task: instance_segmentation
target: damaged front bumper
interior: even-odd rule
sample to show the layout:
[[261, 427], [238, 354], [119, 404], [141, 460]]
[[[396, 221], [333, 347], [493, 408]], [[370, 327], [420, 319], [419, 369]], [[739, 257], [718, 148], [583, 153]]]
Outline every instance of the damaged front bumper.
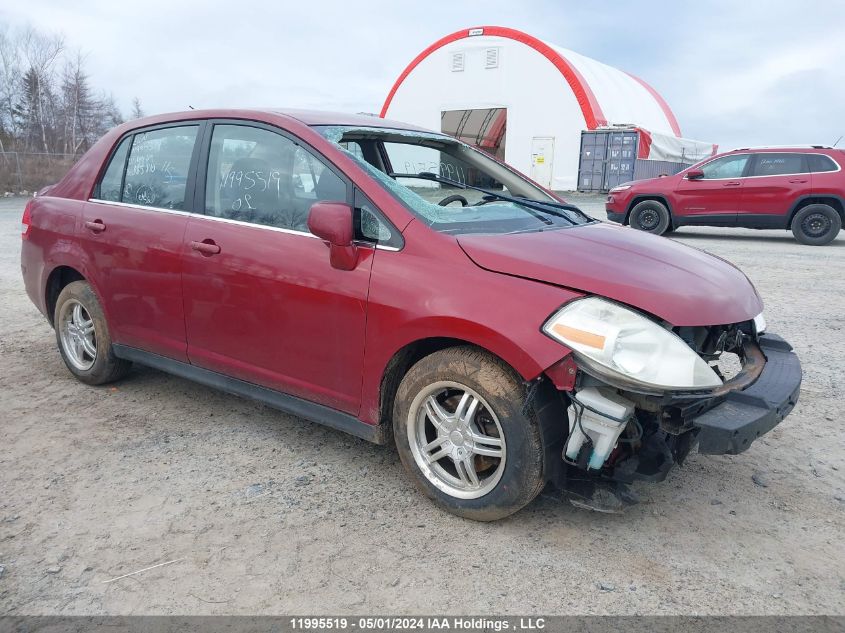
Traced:
[[[743, 368], [735, 377], [717, 388], [708, 391], [635, 392], [623, 385], [609, 385], [582, 366], [574, 389], [568, 392], [571, 405], [569, 412], [570, 431], [563, 449], [563, 460], [568, 466], [563, 473], [565, 489], [572, 490], [574, 481], [578, 487], [593, 490], [601, 481], [617, 486], [639, 481], [662, 482], [675, 464], [682, 464], [689, 453], [697, 447], [701, 454], [737, 454], [747, 450], [754, 440], [771, 430], [793, 409], [798, 399], [802, 376], [800, 361], [787, 342], [774, 334], [762, 334], [753, 339], [747, 338], [742, 347]], [[622, 407], [626, 402], [635, 413], [617, 417], [616, 422], [628, 419], [624, 430], [616, 426], [615, 447], [603, 463], [595, 458], [602, 445], [601, 431], [613, 430], [612, 420], [596, 418], [601, 412], [595, 404], [579, 410], [585, 393], [608, 405], [603, 415], [615, 404]]]
[[698, 452], [704, 454], [738, 454], [748, 449], [752, 442], [775, 427], [791, 412], [798, 400], [802, 376], [800, 361], [788, 343], [778, 336], [769, 334], [760, 336], [758, 343], [766, 361], [758, 378], [748, 388], [728, 392], [720, 403], [692, 419], [692, 426], [698, 430], [697, 436]]

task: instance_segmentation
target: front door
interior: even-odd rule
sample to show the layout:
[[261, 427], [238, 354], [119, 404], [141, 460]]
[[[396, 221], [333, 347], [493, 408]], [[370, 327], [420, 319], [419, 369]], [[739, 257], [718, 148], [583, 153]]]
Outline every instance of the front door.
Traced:
[[185, 235], [183, 280], [189, 357], [192, 364], [307, 399], [348, 413], [357, 414], [360, 399], [368, 285], [374, 250], [362, 247], [358, 266], [350, 272], [331, 268], [328, 246], [309, 232], [306, 225], [309, 207], [318, 200], [349, 201], [352, 188], [315, 153], [272, 129], [241, 124], [215, 123], [203, 154], [208, 156], [207, 169], [201, 169], [197, 187], [203, 187], [205, 216], [191, 216]]
[[554, 137], [532, 137], [531, 154], [531, 168], [530, 175], [531, 179], [547, 189], [551, 189], [554, 149]]
[[85, 204], [80, 229], [81, 244], [94, 264], [97, 278], [93, 280], [108, 316], [113, 341], [182, 361], [187, 362], [185, 324], [181, 287], [182, 245], [187, 221], [194, 161], [200, 124], [181, 124], [140, 131], [123, 139], [115, 151], [92, 199]]
[[750, 158], [750, 154], [738, 154], [720, 157], [698, 168], [705, 174], [703, 178], [691, 180], [684, 176], [680, 178], [676, 189], [677, 207], [672, 211], [677, 215], [699, 220], [704, 223], [730, 225], [736, 223], [736, 215], [741, 211], [743, 188]]

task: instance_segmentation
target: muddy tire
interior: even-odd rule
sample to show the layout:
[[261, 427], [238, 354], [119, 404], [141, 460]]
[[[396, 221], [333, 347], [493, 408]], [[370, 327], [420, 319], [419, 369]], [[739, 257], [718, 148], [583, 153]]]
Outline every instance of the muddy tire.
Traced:
[[101, 306], [89, 284], [84, 281], [76, 281], [67, 285], [61, 292], [57, 300], [54, 315], [54, 325], [58, 347], [62, 357], [70, 372], [82, 382], [92, 385], [99, 385], [114, 381], [124, 376], [131, 366], [130, 362], [113, 356], [111, 339]]
[[817, 246], [826, 245], [835, 239], [841, 228], [842, 223], [841, 218], [836, 210], [827, 204], [810, 204], [799, 210], [794, 217], [791, 225], [791, 229], [796, 240], [803, 244]]
[[655, 200], [645, 200], [634, 206], [629, 215], [629, 224], [632, 228], [657, 235], [661, 235], [667, 232], [671, 225], [671, 218], [667, 207], [663, 204]]
[[491, 355], [472, 347], [455, 347], [435, 352], [416, 363], [402, 379], [395, 399], [393, 419], [394, 435], [401, 461], [419, 489], [439, 506], [459, 516], [480, 521], [497, 520], [516, 512], [535, 498], [544, 486], [544, 453], [540, 427], [533, 413], [527, 416], [522, 413], [526, 392], [524, 384], [510, 367]]

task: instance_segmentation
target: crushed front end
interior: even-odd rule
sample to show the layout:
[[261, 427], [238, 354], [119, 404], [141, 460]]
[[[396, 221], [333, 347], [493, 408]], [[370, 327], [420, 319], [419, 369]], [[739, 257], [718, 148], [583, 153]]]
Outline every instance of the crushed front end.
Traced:
[[[631, 317], [629, 308], [599, 299], [579, 314], [566, 314], [567, 307], [547, 322], [545, 332], [573, 347], [573, 354], [545, 372], [565, 401], [568, 432], [560, 450], [563, 466], [555, 478], [559, 487], [569, 493], [573, 504], [611, 512], [620, 499], [630, 498], [624, 485], [637, 481], [662, 481], [675, 464], [681, 464], [695, 447], [702, 454], [737, 454], [747, 450], [754, 440], [771, 430], [792, 410], [798, 399], [802, 375], [800, 361], [788, 343], [778, 336], [766, 333], [762, 317], [736, 324], [711, 326], [677, 327], [654, 321], [672, 340], [648, 326]], [[605, 325], [609, 313], [620, 325]]]

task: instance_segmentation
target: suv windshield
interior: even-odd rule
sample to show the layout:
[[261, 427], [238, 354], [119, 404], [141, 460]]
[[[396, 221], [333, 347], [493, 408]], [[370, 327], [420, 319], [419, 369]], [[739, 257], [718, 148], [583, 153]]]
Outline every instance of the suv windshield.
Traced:
[[384, 128], [351, 126], [315, 126], [315, 130], [347, 152], [388, 191], [418, 217], [437, 231], [452, 233], [506, 233], [566, 228], [594, 221], [575, 207], [557, 201], [539, 187], [483, 153], [451, 137], [432, 133]]

